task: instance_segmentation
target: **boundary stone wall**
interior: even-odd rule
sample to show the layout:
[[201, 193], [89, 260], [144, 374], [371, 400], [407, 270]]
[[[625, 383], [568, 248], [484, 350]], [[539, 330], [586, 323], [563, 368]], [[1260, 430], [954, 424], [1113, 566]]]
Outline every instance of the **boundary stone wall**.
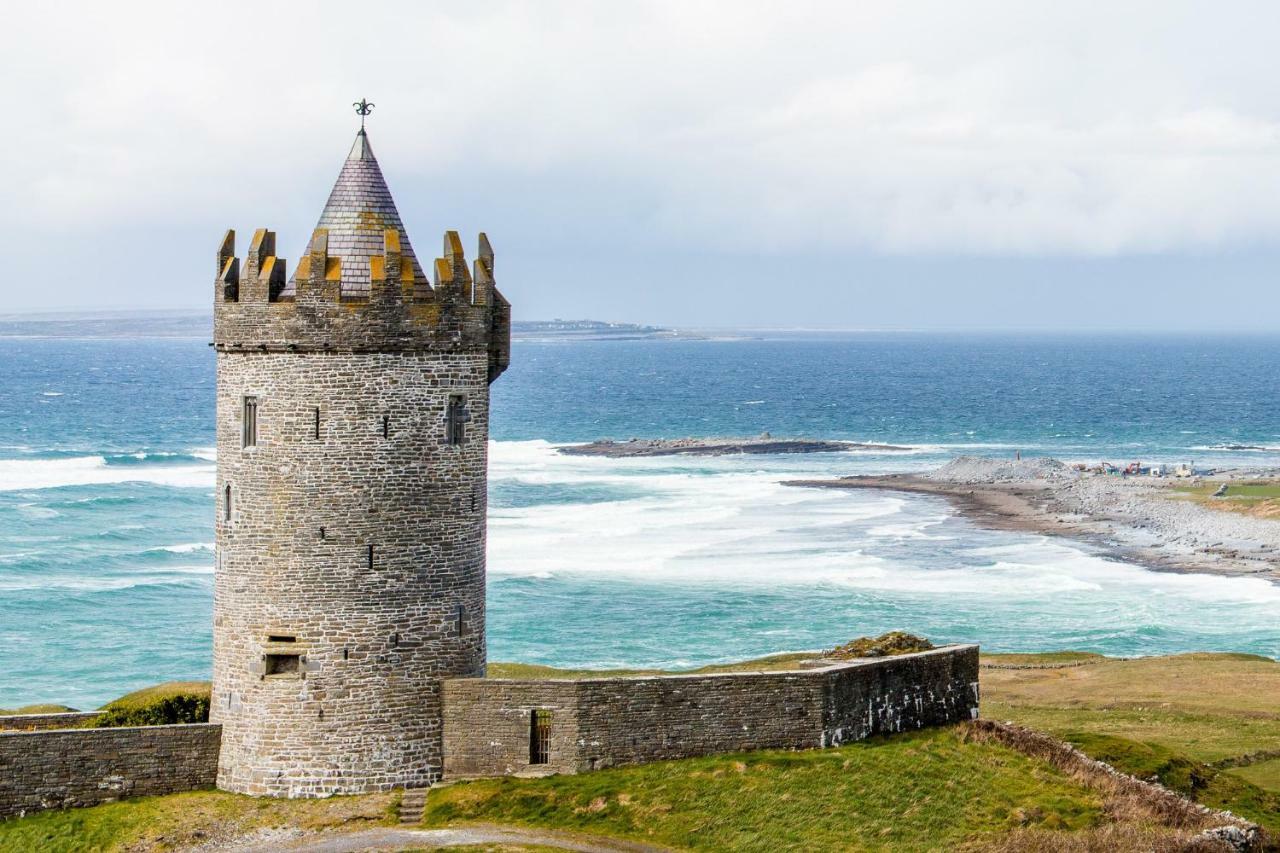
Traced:
[[221, 728], [213, 724], [182, 724], [178, 725], [120, 728], [0, 732], [0, 819], [46, 809], [91, 806], [128, 797], [166, 794], [213, 787], [216, 779]]
[[28, 714], [0, 715], [0, 732], [9, 731], [34, 731], [86, 727], [105, 712], [99, 711], [80, 712], [62, 712], [42, 714]]
[[[964, 644], [908, 655], [853, 661], [814, 669], [768, 672], [570, 680], [450, 679], [444, 681], [444, 775], [446, 779], [545, 772], [571, 773], [610, 766], [768, 748], [812, 748], [834, 746], [864, 737], [977, 718], [979, 701], [978, 646]], [[530, 764], [531, 713], [535, 710], [550, 710], [552, 721], [547, 764]]]

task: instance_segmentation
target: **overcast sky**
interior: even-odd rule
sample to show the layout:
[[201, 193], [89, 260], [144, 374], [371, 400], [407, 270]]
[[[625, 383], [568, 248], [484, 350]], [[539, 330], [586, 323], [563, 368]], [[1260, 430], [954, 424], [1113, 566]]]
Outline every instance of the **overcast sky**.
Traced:
[[521, 318], [592, 318], [683, 325], [752, 325], [860, 328], [1149, 328], [1280, 329], [1280, 49], [1280, 5], [1273, 2], [795, 2], [424, 3], [420, 2], [24, 3], [7, 6], [0, 67], [6, 176], [0, 185], [3, 308], [207, 307], [223, 229], [236, 227], [242, 255], [254, 227], [271, 227], [293, 269], [359, 124], [349, 104], [363, 96], [375, 103], [369, 136], [420, 256], [438, 255], [442, 231], [458, 228], [470, 253], [479, 229], [492, 237], [499, 283]]

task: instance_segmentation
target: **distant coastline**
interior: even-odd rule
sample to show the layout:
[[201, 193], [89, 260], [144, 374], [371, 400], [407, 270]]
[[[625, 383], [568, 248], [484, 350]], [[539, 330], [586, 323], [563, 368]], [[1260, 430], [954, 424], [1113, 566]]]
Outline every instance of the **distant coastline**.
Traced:
[[[172, 338], [209, 338], [212, 333], [212, 317], [210, 313], [196, 310], [116, 311], [100, 311], [0, 314], [0, 338], [101, 338], [112, 339], [161, 337]], [[649, 340], [705, 340], [705, 335], [659, 326], [591, 320], [519, 320], [512, 323], [512, 336], [519, 340], [544, 341], [584, 340], [594, 341]]]

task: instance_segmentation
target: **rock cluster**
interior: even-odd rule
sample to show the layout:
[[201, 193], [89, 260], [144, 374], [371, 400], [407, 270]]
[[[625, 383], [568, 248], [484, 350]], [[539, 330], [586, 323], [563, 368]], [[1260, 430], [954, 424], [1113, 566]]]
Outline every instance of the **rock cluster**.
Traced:
[[928, 479], [952, 483], [979, 484], [1040, 480], [1069, 480], [1078, 478], [1078, 472], [1058, 460], [1045, 457], [1039, 457], [1022, 460], [1009, 460], [970, 456], [959, 456], [934, 471], [923, 475]]

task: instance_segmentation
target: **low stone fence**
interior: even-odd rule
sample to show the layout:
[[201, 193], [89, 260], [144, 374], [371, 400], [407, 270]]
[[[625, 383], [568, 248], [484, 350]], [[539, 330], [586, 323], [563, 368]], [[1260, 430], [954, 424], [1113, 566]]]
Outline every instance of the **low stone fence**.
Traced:
[[[575, 772], [609, 766], [756, 749], [827, 747], [869, 736], [976, 718], [978, 710], [978, 647], [967, 644], [907, 655], [853, 661], [820, 668], [769, 672], [564, 680], [450, 679], [443, 682], [445, 779], [538, 772]], [[534, 711], [541, 712], [542, 730], [535, 724]]]
[[101, 715], [103, 711], [91, 711], [87, 712], [67, 712], [39, 714], [0, 715], [0, 732], [9, 731], [32, 731], [86, 727]]
[[215, 724], [190, 724], [149, 727], [0, 732], [0, 819], [45, 809], [94, 805], [127, 797], [165, 794], [212, 787], [216, 780], [221, 727]]

